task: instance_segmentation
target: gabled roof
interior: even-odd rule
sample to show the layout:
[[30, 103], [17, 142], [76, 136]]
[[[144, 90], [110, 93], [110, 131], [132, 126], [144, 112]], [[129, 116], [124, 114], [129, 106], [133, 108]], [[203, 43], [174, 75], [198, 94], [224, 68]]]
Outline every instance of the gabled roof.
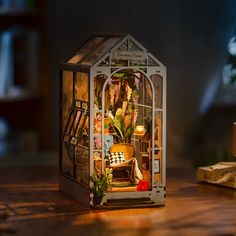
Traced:
[[137, 41], [133, 37], [129, 35], [125, 36], [109, 35], [93, 35], [78, 49], [69, 57], [65, 60], [64, 64], [71, 64], [78, 65], [82, 67], [91, 67], [95, 65], [98, 66], [110, 65], [114, 64], [114, 60], [120, 62], [116, 64], [118, 65], [123, 59], [123, 63], [126, 59], [127, 61], [126, 57], [131, 57], [136, 59], [131, 59], [131, 61], [138, 61], [141, 63], [138, 65], [158, 66], [162, 66], [162, 63], [157, 59], [150, 53]]
[[92, 36], [77, 50], [68, 58], [66, 59], [65, 63], [78, 64], [89, 67], [95, 64], [98, 60], [112, 49], [123, 37], [123, 36], [102, 35], [96, 35]]

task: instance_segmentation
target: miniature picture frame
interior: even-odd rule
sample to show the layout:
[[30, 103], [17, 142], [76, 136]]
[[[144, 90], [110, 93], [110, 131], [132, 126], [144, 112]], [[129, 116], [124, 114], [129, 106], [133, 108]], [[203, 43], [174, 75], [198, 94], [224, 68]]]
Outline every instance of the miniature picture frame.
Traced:
[[154, 159], [153, 167], [154, 173], [160, 173], [160, 161], [161, 160], [157, 159], [155, 161]]

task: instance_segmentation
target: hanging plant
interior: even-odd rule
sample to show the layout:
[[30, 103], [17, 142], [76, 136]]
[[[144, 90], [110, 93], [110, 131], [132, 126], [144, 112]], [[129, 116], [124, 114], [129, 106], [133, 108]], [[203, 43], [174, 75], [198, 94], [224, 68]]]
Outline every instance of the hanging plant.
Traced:
[[[109, 93], [107, 108], [107, 114], [110, 119], [112, 127], [114, 132], [113, 134], [115, 137], [115, 141], [121, 143], [129, 143], [131, 140], [132, 133], [138, 117], [138, 107], [139, 94], [138, 90], [137, 85], [139, 85], [139, 78], [132, 72], [129, 71], [125, 73], [120, 72], [113, 75], [113, 79], [108, 83], [109, 87], [108, 89]], [[119, 94], [119, 99], [117, 98]]]

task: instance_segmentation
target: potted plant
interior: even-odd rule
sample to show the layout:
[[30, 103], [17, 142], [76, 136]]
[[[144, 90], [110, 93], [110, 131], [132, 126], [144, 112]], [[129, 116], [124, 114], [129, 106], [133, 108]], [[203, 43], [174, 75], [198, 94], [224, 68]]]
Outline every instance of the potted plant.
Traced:
[[121, 108], [118, 108], [115, 114], [115, 116], [113, 116], [111, 112], [109, 112], [109, 116], [111, 124], [113, 128], [114, 133], [113, 134], [117, 139], [119, 143], [124, 143], [128, 142], [131, 137], [131, 133], [129, 129], [131, 129], [131, 116], [129, 115], [124, 115]]
[[90, 179], [90, 180], [93, 184], [93, 185], [90, 189], [90, 190], [93, 194], [93, 206], [96, 207], [96, 206], [101, 204], [102, 200], [105, 195], [105, 191], [109, 190], [111, 187], [112, 174], [112, 170], [108, 168], [106, 168], [104, 173], [101, 174], [94, 172]]

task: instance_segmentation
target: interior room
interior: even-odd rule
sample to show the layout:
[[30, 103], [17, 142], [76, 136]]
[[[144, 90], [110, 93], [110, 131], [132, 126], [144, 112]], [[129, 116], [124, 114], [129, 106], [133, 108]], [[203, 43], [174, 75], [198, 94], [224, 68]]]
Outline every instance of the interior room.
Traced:
[[236, 2], [232, 0], [187, 1], [153, 0], [148, 2], [136, 1], [122, 1], [112, 4], [108, 1], [98, 2], [30, 0], [0, 0], [0, 234], [31, 235], [79, 235], [139, 235], [145, 233], [149, 235], [190, 235], [236, 235], [235, 213], [236, 209], [236, 16]]

